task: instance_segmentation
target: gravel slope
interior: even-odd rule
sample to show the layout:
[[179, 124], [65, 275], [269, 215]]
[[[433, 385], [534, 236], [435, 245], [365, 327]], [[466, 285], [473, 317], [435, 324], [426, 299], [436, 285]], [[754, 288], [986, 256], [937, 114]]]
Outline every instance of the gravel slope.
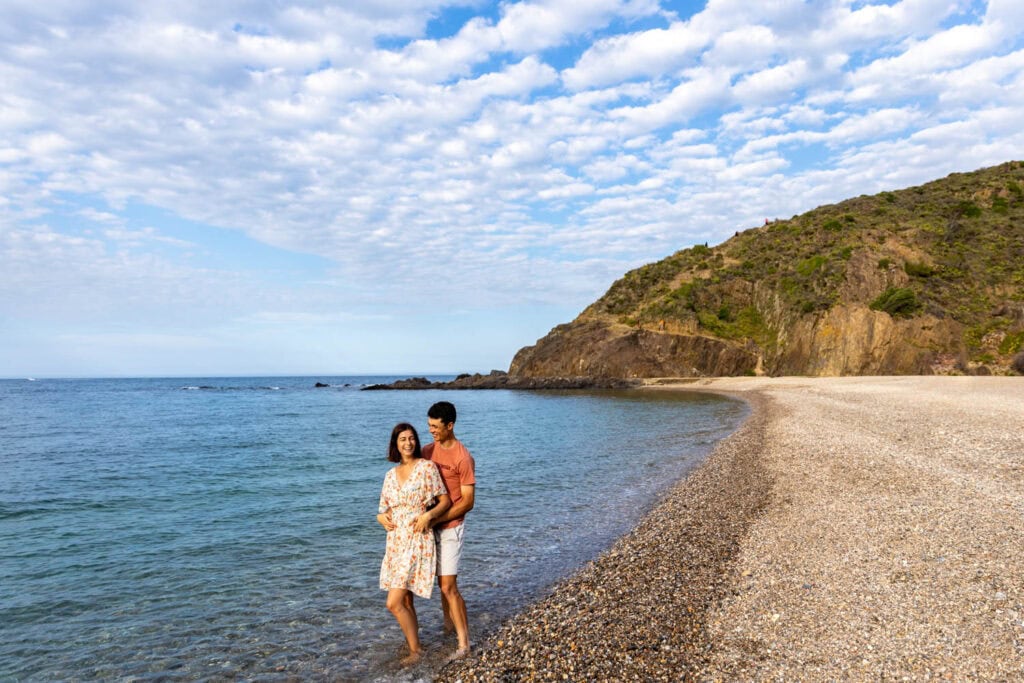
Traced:
[[854, 378], [720, 378], [685, 384], [685, 388], [730, 393], [751, 402], [754, 414], [632, 531], [611, 549], [479, 644], [469, 658], [448, 665], [436, 678], [444, 681], [621, 680], [1024, 680], [1024, 379], [997, 377], [863, 377]]
[[[715, 646], [702, 678], [733, 680], [1024, 680], [1024, 380], [1015, 378], [915, 377], [770, 380], [753, 385], [772, 398], [778, 413], [769, 428], [765, 464], [775, 479], [773, 501], [745, 539], [733, 580], [733, 593], [710, 615], [710, 634]], [[720, 389], [739, 383], [721, 379], [713, 384]]]

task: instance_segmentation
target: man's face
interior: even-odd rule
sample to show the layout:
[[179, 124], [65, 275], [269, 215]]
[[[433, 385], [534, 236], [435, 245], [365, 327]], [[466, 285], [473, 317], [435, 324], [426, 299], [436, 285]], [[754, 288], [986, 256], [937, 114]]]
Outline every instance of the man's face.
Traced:
[[444, 423], [441, 418], [428, 418], [428, 428], [434, 440], [439, 442], [443, 442], [450, 438], [453, 432], [454, 423]]

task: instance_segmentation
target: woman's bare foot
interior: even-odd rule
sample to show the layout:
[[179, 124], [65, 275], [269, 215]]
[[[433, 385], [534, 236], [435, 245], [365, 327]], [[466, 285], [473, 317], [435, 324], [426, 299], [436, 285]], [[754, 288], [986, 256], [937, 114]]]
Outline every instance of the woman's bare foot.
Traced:
[[418, 650], [416, 651], [412, 651], [409, 655], [404, 658], [400, 660], [401, 666], [411, 666], [417, 664], [421, 660], [422, 656], [422, 650]]

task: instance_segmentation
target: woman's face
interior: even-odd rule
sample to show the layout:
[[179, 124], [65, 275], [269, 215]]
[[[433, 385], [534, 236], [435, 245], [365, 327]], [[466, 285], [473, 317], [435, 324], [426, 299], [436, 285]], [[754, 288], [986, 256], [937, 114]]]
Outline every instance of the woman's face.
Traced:
[[416, 436], [412, 430], [406, 430], [398, 434], [396, 446], [403, 459], [413, 458], [416, 446]]

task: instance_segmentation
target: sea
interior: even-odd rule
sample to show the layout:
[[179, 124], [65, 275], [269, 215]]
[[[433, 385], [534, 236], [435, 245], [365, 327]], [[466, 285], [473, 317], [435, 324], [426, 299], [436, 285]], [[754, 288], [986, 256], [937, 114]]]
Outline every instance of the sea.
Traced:
[[682, 478], [747, 417], [747, 405], [728, 398], [690, 392], [452, 390], [362, 391], [365, 386], [401, 379], [396, 376], [0, 380], [0, 681], [429, 681], [456, 645], [442, 630], [440, 594], [416, 600], [426, 658], [410, 670], [397, 664], [405, 652], [403, 637], [377, 585], [385, 535], [375, 520], [390, 430], [400, 420], [415, 424], [428, 443], [426, 410], [434, 401], [449, 400], [457, 406], [456, 434], [476, 460], [476, 506], [469, 516], [459, 581], [475, 642], [600, 553], [636, 524], [674, 482]]

